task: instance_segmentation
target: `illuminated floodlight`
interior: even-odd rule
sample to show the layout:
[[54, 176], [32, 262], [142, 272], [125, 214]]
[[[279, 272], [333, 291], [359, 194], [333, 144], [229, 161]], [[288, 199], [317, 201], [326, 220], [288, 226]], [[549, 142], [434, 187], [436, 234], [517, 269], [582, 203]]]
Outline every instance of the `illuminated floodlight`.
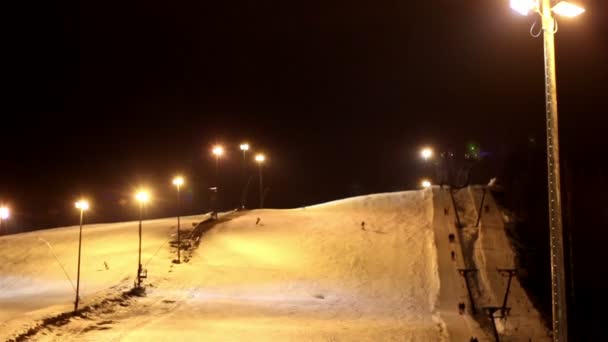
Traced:
[[10, 211], [8, 207], [2, 206], [4, 207], [0, 207], [0, 219], [4, 220], [10, 217]]
[[426, 160], [430, 159], [433, 155], [433, 150], [427, 146], [420, 151], [420, 154], [424, 160]]
[[172, 184], [178, 187], [182, 186], [184, 183], [185, 182], [183, 177], [181, 176], [177, 176], [173, 179]]
[[572, 17], [580, 16], [579, 15], [585, 12], [585, 9], [580, 6], [568, 1], [560, 1], [559, 3], [555, 5], [552, 9], [553, 12], [561, 16], [573, 18]]
[[75, 203], [75, 206], [76, 208], [81, 210], [82, 211], [88, 210], [89, 208], [89, 204], [87, 200], [81, 199]]
[[215, 145], [217, 146], [213, 147], [212, 152], [216, 157], [223, 155], [224, 151], [223, 147], [219, 145]]
[[531, 12], [536, 10], [538, 6], [537, 1], [535, 0], [511, 0], [510, 3], [510, 7], [515, 11], [522, 15], [526, 16]]
[[136, 193], [135, 198], [138, 202], [143, 203], [147, 203], [150, 199], [150, 193], [145, 190], [141, 190]]

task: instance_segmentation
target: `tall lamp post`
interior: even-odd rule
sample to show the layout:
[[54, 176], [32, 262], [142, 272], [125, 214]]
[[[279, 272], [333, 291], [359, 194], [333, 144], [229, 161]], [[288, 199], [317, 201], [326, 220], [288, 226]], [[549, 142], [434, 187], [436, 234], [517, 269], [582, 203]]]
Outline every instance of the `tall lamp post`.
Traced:
[[215, 199], [213, 205], [213, 216], [217, 216], [219, 197], [220, 196], [219, 192], [220, 188], [219, 175], [219, 162], [220, 158], [224, 153], [224, 149], [221, 145], [217, 145], [213, 147], [212, 152], [215, 158], [215, 194]]
[[265, 155], [260, 153], [255, 156], [255, 160], [258, 165], [259, 175], [259, 187], [260, 205], [260, 209], [264, 208], [263, 207], [264, 194], [263, 193], [263, 179], [262, 170], [263, 164], [265, 161]]
[[215, 158], [215, 173], [216, 183], [218, 182], [219, 174], [219, 161], [220, 157], [224, 154], [224, 150], [222, 146], [221, 145], [217, 145], [213, 147], [212, 152]]
[[553, 13], [566, 17], [574, 17], [583, 13], [585, 9], [568, 1], [558, 1], [553, 7], [550, 0], [511, 0], [511, 8], [523, 15], [527, 15], [531, 13], [536, 13], [541, 17], [544, 45], [545, 89], [547, 144], [548, 188], [550, 237], [551, 286], [553, 319], [552, 323], [554, 341], [566, 342], [568, 337], [567, 328], [566, 284], [565, 280], [563, 234], [559, 156], [558, 118], [557, 105], [555, 58], [554, 36], [557, 31], [557, 26]]
[[173, 179], [172, 183], [176, 186], [177, 192], [177, 241], [178, 239], [177, 248], [177, 263], [181, 263], [181, 258], [180, 251], [181, 247], [180, 224], [181, 204], [180, 193], [180, 189], [181, 187], [184, 183], [184, 179], [182, 176], [178, 176]]
[[143, 211], [145, 204], [149, 201], [150, 197], [149, 193], [145, 190], [141, 190], [136, 193], [135, 198], [139, 203], [139, 239], [138, 258], [137, 281], [137, 289], [141, 288], [142, 268], [141, 260], [142, 238], [142, 229]]
[[246, 154], [249, 149], [250, 149], [250, 145], [247, 143], [243, 143], [239, 145], [240, 149], [243, 153], [243, 169], [246, 162]]
[[75, 299], [74, 308], [74, 312], [78, 311], [79, 297], [80, 272], [81, 258], [81, 254], [82, 232], [84, 212], [89, 209], [89, 204], [87, 200], [81, 199], [75, 203], [75, 207], [80, 210], [79, 240], [78, 244], [77, 273], [76, 295]]
[[442, 186], [444, 182], [444, 176], [441, 169], [439, 162], [436, 160], [435, 156], [435, 152], [433, 148], [426, 146], [428, 147], [425, 147], [421, 148], [419, 153], [421, 158], [424, 160], [425, 164], [426, 164], [430, 161], [428, 160], [432, 160], [435, 168], [434, 172], [436, 173], [436, 177], [435, 181], [439, 182]]
[[3, 206], [1, 207], [0, 208], [0, 231], [1, 233], [4, 228], [4, 221], [10, 217], [10, 211], [8, 207], [4, 206]]
[[[243, 180], [243, 186], [246, 187], [247, 185], [246, 158], [246, 154], [250, 147], [248, 143], [241, 143], [239, 147], [243, 154], [243, 162], [242, 166]], [[246, 199], [244, 195], [243, 194], [241, 201], [241, 208], [245, 210], [245, 203]]]

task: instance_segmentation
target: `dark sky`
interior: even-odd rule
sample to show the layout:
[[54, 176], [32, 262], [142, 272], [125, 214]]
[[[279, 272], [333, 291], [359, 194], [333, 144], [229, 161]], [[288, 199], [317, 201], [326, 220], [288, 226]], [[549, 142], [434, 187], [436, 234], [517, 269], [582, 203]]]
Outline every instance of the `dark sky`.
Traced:
[[[532, 38], [528, 32], [534, 18], [521, 17], [510, 10], [507, 0], [365, 1], [146, 1], [13, 2], [3, 10], [10, 19], [3, 35], [3, 109], [1, 125], [0, 200], [9, 203], [15, 213], [14, 229], [74, 224], [73, 200], [82, 193], [95, 201], [91, 219], [97, 221], [130, 219], [135, 217], [130, 199], [137, 184], [148, 184], [158, 197], [151, 209], [154, 216], [170, 215], [174, 197], [168, 180], [177, 170], [187, 175], [186, 206], [191, 214], [206, 210], [206, 189], [213, 175], [213, 162], [208, 153], [213, 142], [221, 142], [232, 148], [220, 166], [233, 203], [241, 183], [238, 144], [243, 139], [270, 155], [264, 178], [270, 189], [267, 202], [272, 207], [294, 207], [358, 194], [414, 188], [424, 173], [415, 152], [422, 143], [457, 149], [474, 140], [491, 155], [477, 178], [479, 183], [500, 172], [509, 151], [533, 137], [544, 144], [544, 85], [542, 39]], [[558, 89], [563, 155], [573, 166], [577, 186], [606, 181], [606, 104], [608, 73], [608, 2], [600, 0], [586, 0], [587, 13], [576, 20], [561, 20], [557, 37]], [[593, 213], [592, 225], [606, 223], [606, 214]], [[257, 194], [254, 182], [250, 202]]]

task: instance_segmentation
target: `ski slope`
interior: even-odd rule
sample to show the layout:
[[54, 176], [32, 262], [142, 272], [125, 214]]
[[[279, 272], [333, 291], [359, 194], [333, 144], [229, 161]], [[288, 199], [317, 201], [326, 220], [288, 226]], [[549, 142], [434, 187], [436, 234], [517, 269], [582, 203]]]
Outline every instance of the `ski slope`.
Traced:
[[[14, 331], [29, 325], [33, 320], [73, 309], [77, 268], [78, 226], [44, 230], [0, 237], [0, 340], [4, 340]], [[132, 285], [137, 271], [138, 221], [120, 223], [85, 225], [83, 231], [81, 279], [81, 306], [86, 305], [115, 291], [112, 287], [123, 285]], [[173, 258], [168, 247], [168, 241], [175, 232], [176, 219], [151, 220], [143, 222], [142, 261], [151, 270], [163, 268]], [[201, 215], [182, 218], [182, 228], [202, 221], [207, 216]]]
[[[464, 263], [459, 241], [450, 244], [446, 236], [456, 231], [453, 222], [454, 208], [439, 189], [362, 196], [309, 207], [287, 210], [257, 210], [224, 214], [202, 237], [198, 248], [188, 251], [189, 261], [174, 265], [175, 249], [168, 243], [175, 231], [175, 219], [144, 221], [144, 262], [148, 271], [146, 297], [127, 297], [119, 295], [132, 287], [137, 263], [137, 222], [85, 226], [83, 239], [82, 304], [94, 307], [80, 316], [45, 325], [29, 338], [35, 341], [166, 341], [171, 340], [248, 341], [467, 341], [473, 335], [481, 341], [490, 341], [489, 335], [471, 315], [458, 313], [457, 304], [467, 300], [466, 286], [457, 271]], [[0, 339], [11, 339], [32, 326], [34, 321], [71, 310], [74, 296], [72, 288], [57, 260], [63, 264], [67, 273], [73, 278], [75, 274], [78, 231], [76, 226], [8, 236], [0, 238]], [[202, 215], [182, 220], [187, 230], [207, 217]], [[522, 300], [523, 292], [517, 292], [513, 300]], [[48, 241], [56, 257], [43, 240]]]

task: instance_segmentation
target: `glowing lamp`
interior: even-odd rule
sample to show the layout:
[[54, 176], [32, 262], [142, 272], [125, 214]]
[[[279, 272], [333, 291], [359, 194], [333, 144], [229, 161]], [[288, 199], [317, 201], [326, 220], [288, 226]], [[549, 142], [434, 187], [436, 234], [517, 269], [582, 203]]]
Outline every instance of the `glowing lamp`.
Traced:
[[423, 159], [427, 160], [433, 156], [433, 151], [431, 148], [425, 147], [427, 148], [423, 148], [420, 153]]
[[0, 207], [0, 219], [5, 220], [3, 219], [7, 219], [10, 215], [10, 211], [8, 207]]
[[511, 0], [510, 3], [510, 7], [515, 11], [522, 15], [526, 16], [531, 12], [537, 9], [537, 1], [535, 0]]
[[76, 202], [75, 205], [76, 208], [81, 210], [82, 211], [88, 210], [89, 208], [89, 202], [83, 199]]
[[184, 178], [180, 176], [178, 176], [174, 178], [172, 182], [173, 184], [174, 185], [178, 187], [183, 185], [184, 183]]
[[585, 9], [580, 6], [577, 5], [568, 1], [560, 1], [559, 3], [555, 5], [552, 9], [553, 12], [561, 16], [573, 18], [585, 12]]
[[142, 191], [138, 191], [135, 196], [135, 199], [141, 203], [145, 203], [149, 201], [150, 200], [150, 196], [148, 192], [144, 190], [140, 190]]
[[218, 145], [212, 149], [212, 153], [216, 156], [220, 156], [223, 155], [224, 151], [223, 147]]

